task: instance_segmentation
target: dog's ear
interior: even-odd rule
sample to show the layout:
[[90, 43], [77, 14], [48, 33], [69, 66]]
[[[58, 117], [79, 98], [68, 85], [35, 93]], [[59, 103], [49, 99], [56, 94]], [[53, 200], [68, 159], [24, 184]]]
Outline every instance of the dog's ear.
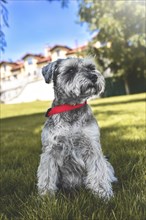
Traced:
[[50, 83], [53, 78], [53, 74], [55, 70], [57, 65], [57, 61], [53, 61], [55, 62], [52, 62], [42, 68], [42, 73], [44, 77], [46, 83]]

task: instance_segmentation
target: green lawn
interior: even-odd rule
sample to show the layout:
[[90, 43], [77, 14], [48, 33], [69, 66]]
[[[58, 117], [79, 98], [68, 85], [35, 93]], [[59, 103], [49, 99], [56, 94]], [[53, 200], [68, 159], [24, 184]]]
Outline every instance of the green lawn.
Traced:
[[26, 220], [146, 220], [146, 155], [145, 116], [145, 94], [138, 95], [134, 95], [100, 99], [94, 100], [90, 102], [95, 116], [98, 120], [101, 130], [101, 141], [104, 154], [109, 156], [109, 160], [112, 164], [115, 170], [118, 179], [118, 183], [114, 184], [114, 189], [115, 197], [108, 202], [105, 202], [93, 196], [90, 192], [83, 189], [71, 193], [63, 192], [59, 192], [55, 198], [46, 197], [40, 198], [37, 194], [36, 181], [36, 173], [39, 161], [39, 155], [41, 151], [41, 146], [40, 135], [43, 124], [45, 120], [44, 113], [49, 106], [49, 102], [39, 102], [11, 105], [1, 105], [1, 176], [0, 180], [1, 192], [1, 203], [0, 207], [2, 220], [11, 219], [15, 220], [19, 219]]

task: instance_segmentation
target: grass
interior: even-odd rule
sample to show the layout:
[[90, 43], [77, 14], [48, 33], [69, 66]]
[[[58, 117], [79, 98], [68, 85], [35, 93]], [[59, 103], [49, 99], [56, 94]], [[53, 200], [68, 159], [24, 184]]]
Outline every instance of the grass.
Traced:
[[145, 185], [146, 181], [146, 158], [145, 116], [144, 94], [116, 97], [94, 100], [90, 101], [94, 114], [98, 121], [101, 128], [101, 137], [104, 154], [109, 156], [109, 160], [112, 164], [115, 170], [119, 182], [113, 185], [115, 197], [108, 202], [103, 201], [98, 198], [93, 196], [90, 192], [83, 189], [69, 193], [65, 192], [59, 192], [54, 199], [48, 196], [41, 198], [37, 195], [36, 180], [36, 173], [39, 161], [39, 155], [41, 151], [40, 133], [45, 120], [44, 113], [48, 107], [48, 102], [39, 102], [11, 105], [1, 105], [1, 176], [0, 180], [1, 188], [1, 215], [0, 219], [5, 220], [9, 219], [18, 220], [146, 220], [146, 189]]

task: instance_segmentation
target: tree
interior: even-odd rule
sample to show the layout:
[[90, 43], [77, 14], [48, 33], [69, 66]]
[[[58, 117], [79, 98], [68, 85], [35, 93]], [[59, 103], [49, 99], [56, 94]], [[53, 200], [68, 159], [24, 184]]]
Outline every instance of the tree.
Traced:
[[5, 8], [5, 4], [8, 2], [5, 0], [0, 0], [0, 13], [1, 15], [0, 20], [1, 18], [0, 27], [0, 51], [4, 51], [4, 49], [6, 46], [5, 33], [4, 35], [3, 29], [4, 27], [8, 27], [8, 12], [6, 6]]
[[[146, 43], [145, 24], [145, 6], [144, 1], [119, 1], [111, 0], [107, 1], [87, 0], [80, 0], [79, 9], [79, 13], [80, 21], [87, 23], [90, 31], [91, 32], [97, 31], [98, 33], [91, 42], [89, 46], [91, 52], [96, 54], [96, 60], [103, 70], [110, 68], [112, 72], [116, 75], [123, 77], [125, 84], [125, 89], [128, 95], [131, 91], [131, 86], [130, 82], [133, 77], [136, 79], [140, 77], [144, 77], [146, 73], [145, 56]], [[102, 46], [103, 47], [99, 48], [93, 47], [97, 41], [101, 42]]]
[[[61, 3], [61, 7], [63, 8], [68, 7], [69, 3], [70, 0], [56, 0]], [[52, 2], [55, 0], [48, 0], [46, 1]]]

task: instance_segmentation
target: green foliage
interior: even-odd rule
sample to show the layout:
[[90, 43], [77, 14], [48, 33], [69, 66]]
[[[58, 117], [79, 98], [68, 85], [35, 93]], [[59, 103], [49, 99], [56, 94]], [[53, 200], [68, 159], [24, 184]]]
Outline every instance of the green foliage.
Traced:
[[[61, 7], [64, 8], [68, 7], [69, 3], [69, 0], [56, 0], [61, 3]], [[55, 0], [48, 0], [46, 1], [52, 2]]]
[[115, 197], [108, 202], [105, 202], [94, 196], [88, 191], [81, 189], [79, 191], [65, 192], [60, 192], [53, 198], [48, 196], [41, 198], [38, 196], [36, 186], [36, 173], [39, 162], [39, 157], [41, 150], [41, 146], [40, 135], [43, 124], [45, 120], [44, 113], [48, 107], [48, 102], [39, 102], [10, 105], [1, 105], [2, 112], [1, 127], [1, 176], [0, 180], [1, 190], [1, 194], [0, 219], [5, 220], [9, 219], [16, 220], [106, 220], [145, 220], [146, 214], [145, 206], [146, 202], [145, 171], [146, 163], [145, 159], [146, 155], [145, 148], [145, 135], [144, 128], [145, 124], [144, 120], [145, 114], [144, 94], [135, 95], [93, 100], [90, 102], [95, 116], [98, 120], [101, 128], [101, 138], [104, 154], [109, 156], [110, 161], [114, 167], [118, 181], [114, 186]]
[[3, 27], [9, 27], [8, 22], [8, 11], [5, 5], [7, 4], [7, 1], [5, 0], [0, 0], [0, 10], [1, 16], [0, 20], [1, 18], [0, 25], [0, 51], [4, 52], [4, 50], [7, 44], [6, 45], [5, 34], [3, 30]]
[[[145, 21], [145, 1], [117, 1], [113, 0], [107, 1], [102, 1], [90, 0], [92, 1], [84, 0], [80, 0], [79, 11], [80, 21], [88, 24], [89, 29], [91, 32], [98, 31], [98, 33], [91, 43], [89, 50], [91, 54], [96, 55], [97, 62], [102, 68], [104, 70], [110, 67], [112, 72], [115, 74], [121, 75], [125, 80], [129, 81], [134, 75], [135, 78], [143, 76], [146, 74], [145, 52], [146, 46]], [[99, 40], [103, 45], [100, 49], [92, 46]], [[106, 44], [110, 42], [110, 46], [108, 48], [108, 44]]]
[[105, 79], [106, 81], [106, 85], [105, 90], [103, 96], [106, 97], [117, 96], [121, 95], [125, 95], [125, 89], [123, 80], [118, 77], [110, 77]]

